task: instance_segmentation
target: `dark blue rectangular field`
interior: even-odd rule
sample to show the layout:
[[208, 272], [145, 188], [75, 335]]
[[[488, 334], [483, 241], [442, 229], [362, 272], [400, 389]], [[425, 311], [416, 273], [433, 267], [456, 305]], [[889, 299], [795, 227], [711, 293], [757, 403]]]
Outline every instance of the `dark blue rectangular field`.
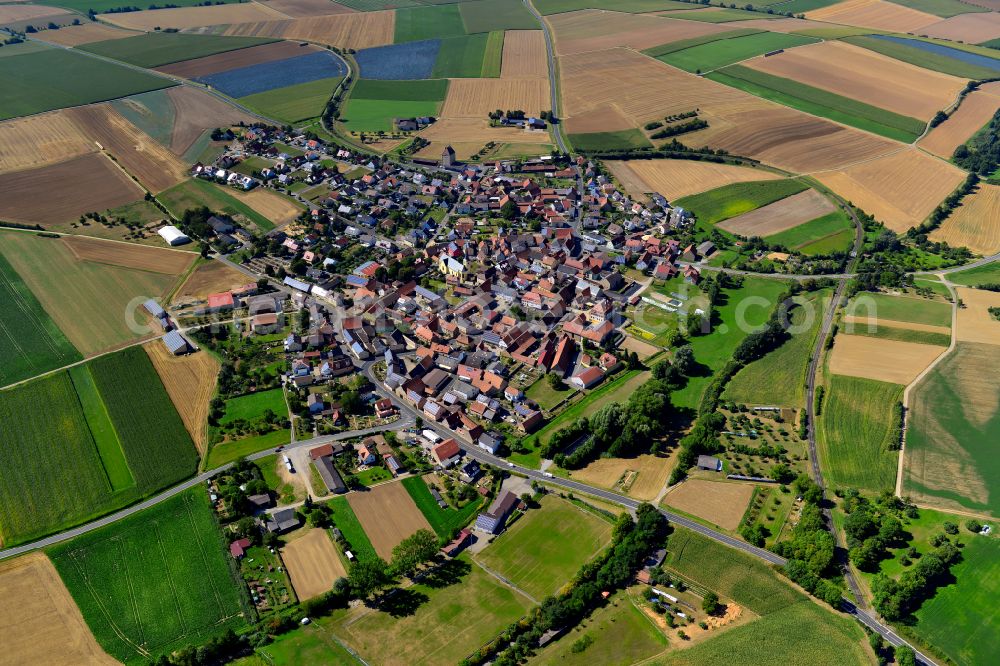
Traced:
[[339, 57], [332, 53], [324, 51], [229, 70], [202, 77], [196, 77], [195, 80], [211, 86], [234, 98], [238, 98], [275, 89], [332, 77], [343, 76], [347, 73]]
[[943, 56], [952, 58], [968, 64], [986, 68], [1000, 72], [1000, 60], [993, 58], [925, 41], [887, 35], [876, 34], [869, 36], [875, 39], [879, 39], [894, 42]]
[[364, 49], [357, 52], [355, 57], [360, 67], [361, 78], [381, 80], [405, 80], [426, 79], [431, 78], [440, 48], [440, 39], [432, 39]]

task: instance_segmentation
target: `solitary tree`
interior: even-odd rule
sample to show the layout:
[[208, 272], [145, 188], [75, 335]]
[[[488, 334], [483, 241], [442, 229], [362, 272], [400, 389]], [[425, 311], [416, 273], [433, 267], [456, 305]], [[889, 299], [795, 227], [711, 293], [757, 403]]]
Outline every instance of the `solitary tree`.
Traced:
[[716, 614], [720, 609], [720, 604], [718, 595], [716, 593], [709, 591], [704, 595], [702, 602], [702, 608], [705, 613], [712, 615]]

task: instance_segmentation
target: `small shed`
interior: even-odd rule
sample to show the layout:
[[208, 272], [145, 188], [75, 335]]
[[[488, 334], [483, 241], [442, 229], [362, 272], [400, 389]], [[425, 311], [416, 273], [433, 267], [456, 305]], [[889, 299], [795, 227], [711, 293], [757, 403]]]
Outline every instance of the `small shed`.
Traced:
[[710, 471], [721, 472], [722, 470], [722, 461], [719, 459], [711, 456], [699, 455], [697, 461], [697, 468]]

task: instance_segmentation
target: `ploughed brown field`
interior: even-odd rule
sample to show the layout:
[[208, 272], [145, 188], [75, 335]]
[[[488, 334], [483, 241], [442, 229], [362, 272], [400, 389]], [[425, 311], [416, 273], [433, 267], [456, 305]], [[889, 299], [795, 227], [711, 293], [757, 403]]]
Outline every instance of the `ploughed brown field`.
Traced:
[[337, 578], [346, 577], [347, 573], [331, 539], [324, 529], [312, 529], [306, 535], [291, 540], [279, 552], [291, 578], [292, 586], [300, 602], [330, 591]]
[[228, 291], [235, 287], [247, 284], [252, 281], [249, 277], [219, 261], [210, 261], [195, 268], [184, 283], [177, 291], [173, 298], [172, 303], [176, 305], [205, 300], [210, 294]]
[[205, 131], [217, 127], [235, 124], [242, 122], [251, 123], [258, 119], [237, 109], [215, 97], [198, 89], [188, 86], [176, 86], [165, 91], [175, 107], [174, 127], [172, 131], [170, 148], [176, 155], [183, 155]]
[[233, 22], [222, 31], [224, 35], [271, 37], [293, 40], [301, 40], [346, 48], [358, 49], [394, 43], [395, 11], [375, 11], [279, 21], [261, 19], [250, 22]]
[[348, 501], [379, 556], [388, 561], [391, 557], [393, 548], [404, 539], [420, 529], [431, 529], [426, 519], [417, 507], [404, 487], [400, 482], [389, 482], [377, 486], [367, 491], [349, 493]]
[[724, 25], [705, 22], [681, 21], [653, 15], [625, 13], [601, 10], [585, 10], [551, 15], [546, 18], [555, 34], [554, 43], [557, 55], [566, 55], [607, 49], [622, 46], [640, 50], [683, 39], [687, 39], [729, 31]]
[[748, 237], [758, 236], [766, 237], [795, 227], [837, 210], [836, 206], [826, 197], [815, 190], [809, 189], [755, 210], [721, 222], [717, 226], [732, 233]]
[[971, 13], [957, 15], [933, 24], [921, 30], [921, 34], [950, 40], [976, 44], [1000, 37], [1000, 14], [990, 12], [988, 13]]
[[161, 341], [155, 340], [145, 344], [144, 348], [191, 437], [202, 455], [206, 452], [207, 421], [210, 401], [214, 391], [219, 370], [219, 363], [209, 354], [203, 351], [176, 357], [169, 352]]
[[85, 261], [141, 270], [175, 276], [184, 273], [196, 257], [191, 252], [108, 241], [82, 236], [67, 236], [62, 239], [64, 244], [69, 248], [77, 260]]
[[53, 111], [47, 113], [0, 122], [0, 173], [30, 169], [67, 160], [80, 155], [96, 152], [97, 146], [81, 132], [64, 111]]
[[307, 54], [320, 50], [313, 46], [283, 41], [256, 46], [170, 64], [155, 68], [156, 70], [175, 76], [190, 78], [209, 75], [218, 72]]
[[848, 0], [805, 13], [807, 19], [898, 32], [913, 32], [931, 24], [940, 21], [939, 17], [884, 0]]

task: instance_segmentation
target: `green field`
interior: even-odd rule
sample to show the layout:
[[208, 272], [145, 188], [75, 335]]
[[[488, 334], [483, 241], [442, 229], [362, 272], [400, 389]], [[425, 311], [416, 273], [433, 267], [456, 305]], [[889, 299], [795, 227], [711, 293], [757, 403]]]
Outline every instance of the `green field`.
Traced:
[[528, 10], [521, 0], [478, 0], [473, 2], [465, 2], [459, 5], [461, 16], [466, 32], [470, 33], [487, 32], [498, 30], [534, 30], [541, 29], [541, 25]]
[[846, 309], [847, 314], [865, 317], [879, 318], [895, 321], [950, 327], [952, 319], [951, 304], [918, 298], [865, 292], [858, 295], [849, 302]]
[[150, 68], [278, 41], [270, 38], [238, 37], [158, 32], [151, 32], [137, 36], [89, 43], [79, 46], [81, 50], [142, 67]]
[[807, 185], [793, 178], [782, 180], [756, 181], [730, 184], [703, 193], [680, 198], [674, 204], [692, 212], [696, 216], [698, 224], [706, 228], [725, 220], [757, 209], [808, 189]]
[[817, 425], [817, 440], [819, 457], [825, 478], [832, 487], [853, 488], [874, 493], [895, 486], [898, 452], [890, 450], [893, 412], [890, 407], [901, 400], [903, 387], [895, 384], [862, 378], [830, 375]]
[[460, 36], [467, 34], [457, 4], [428, 7], [403, 7], [395, 10], [395, 25], [394, 42], [398, 43], [430, 39]]
[[86, 365], [78, 365], [68, 371], [82, 408], [88, 427], [93, 438], [104, 469], [107, 475], [112, 491], [119, 491], [136, 484], [129, 468], [124, 452], [105, 404], [102, 399], [90, 368]]
[[546, 377], [541, 377], [530, 386], [525, 392], [526, 397], [535, 402], [544, 410], [550, 410], [558, 404], [569, 397], [574, 394], [575, 390], [568, 384], [563, 381], [561, 389], [553, 389]]
[[711, 23], [724, 23], [738, 21], [757, 19], [775, 19], [780, 17], [776, 15], [770, 15], [758, 12], [754, 12], [728, 8], [724, 9], [713, 8], [695, 12], [669, 13], [664, 15], [669, 17]]
[[202, 179], [189, 179], [157, 195], [157, 199], [176, 217], [180, 218], [186, 210], [197, 208], [204, 205], [217, 212], [221, 212], [240, 220], [248, 221], [260, 229], [265, 231], [275, 228], [272, 222], [227, 192], [226, 188]]
[[771, 243], [782, 245], [790, 250], [797, 251], [809, 256], [849, 250], [855, 236], [853, 223], [846, 213], [839, 209], [835, 211], [790, 229], [768, 236], [767, 240]]
[[5, 44], [0, 50], [0, 57], [8, 57], [18, 55], [24, 55], [41, 51], [52, 49], [53, 47], [42, 42], [34, 41], [27, 41], [16, 44]]
[[457, 664], [523, 615], [531, 605], [530, 601], [499, 582], [470, 561], [466, 554], [445, 564], [444, 575], [406, 588], [405, 596], [400, 593], [402, 612], [370, 611], [364, 607], [336, 613], [330, 621], [320, 621], [321, 628], [330, 632], [359, 653], [366, 662], [372, 664], [410, 664], [414, 665]]
[[239, 629], [247, 622], [241, 615], [241, 592], [226, 563], [226, 548], [204, 489], [195, 488], [145, 511], [49, 549], [48, 553], [102, 648], [114, 658], [127, 663], [146, 664], [150, 655], [164, 654], [181, 647], [198, 644], [229, 629]]
[[949, 281], [962, 285], [969, 286], [978, 286], [982, 284], [996, 283], [1000, 283], [1000, 261], [996, 261], [991, 263], [971, 269], [948, 274]]
[[761, 32], [753, 34], [713, 41], [663, 55], [657, 58], [666, 63], [690, 72], [706, 72], [767, 53], [776, 50], [789, 48], [814, 43], [815, 39], [798, 35], [767, 32]]
[[824, 307], [831, 293], [827, 290], [809, 294], [805, 303], [791, 311], [791, 323], [794, 328], [791, 337], [782, 346], [740, 370], [730, 381], [723, 394], [724, 399], [746, 404], [798, 407], [804, 406], [806, 372], [824, 312]]
[[450, 539], [455, 531], [467, 525], [473, 518], [482, 504], [482, 500], [478, 498], [467, 504], [460, 509], [441, 509], [431, 494], [427, 485], [422, 478], [410, 476], [402, 480], [402, 484], [436, 533], [441, 538]]
[[478, 555], [478, 559], [491, 570], [496, 571], [539, 601], [552, 594], [571, 580], [582, 565], [591, 559], [610, 542], [612, 524], [557, 497], [549, 495], [542, 498], [540, 509], [531, 509], [509, 526], [505, 532]]
[[1000, 411], [997, 400], [1000, 372], [1000, 345], [960, 342], [952, 352], [943, 358], [913, 390], [910, 401], [911, 412], [906, 437], [904, 484], [906, 492], [936, 499], [943, 508], [953, 507], [1000, 516], [1000, 459], [995, 454], [995, 443], [1000, 440]]
[[233, 666], [356, 666], [364, 666], [361, 662], [317, 625], [305, 627], [278, 637], [272, 642], [257, 651], [265, 658], [253, 657], [232, 662]]
[[0, 120], [39, 113], [50, 110], [109, 100], [176, 85], [171, 80], [63, 49], [49, 49], [22, 55], [0, 58], [0, 88], [5, 92], [0, 101]]
[[755, 95], [814, 115], [832, 120], [906, 143], [912, 142], [924, 131], [925, 123], [918, 119], [901, 115], [786, 78], [776, 76], [738, 65], [733, 65], [711, 73], [706, 76], [717, 82], [741, 89]]
[[576, 150], [586, 152], [628, 150], [638, 148], [647, 148], [651, 146], [650, 142], [640, 130], [636, 129], [600, 132], [569, 134], [568, 138]]
[[479, 33], [472, 35], [443, 39], [434, 66], [432, 77], [436, 79], [455, 78], [477, 78], [482, 76], [487, 45], [493, 33]]
[[[135, 6], [141, 9], [148, 9], [151, 5], [163, 6], [163, 3], [147, 0], [136, 2], [131, 5], [123, 5], [122, 0], [39, 0], [36, 4], [64, 8], [84, 13], [91, 9], [97, 13], [101, 13], [124, 6]], [[170, 6], [177, 7], [187, 7], [203, 4], [204, 0], [170, 0]], [[213, 0], [213, 4], [224, 4], [228, 2], [235, 2], [239, 0]]]
[[876, 325], [871, 327], [864, 323], [860, 324], [854, 324], [853, 328], [848, 329], [846, 323], [844, 331], [856, 335], [863, 335], [876, 338], [923, 344], [928, 344], [946, 347], [950, 345], [951, 335], [930, 331], [921, 331], [889, 326]]
[[220, 425], [227, 425], [239, 420], [250, 421], [262, 417], [266, 411], [270, 410], [280, 417], [284, 417], [288, 412], [282, 388], [276, 388], [269, 390], [245, 395], [225, 401], [225, 415], [220, 421]]
[[342, 120], [348, 129], [354, 131], [388, 131], [392, 129], [393, 119], [420, 116], [436, 116], [447, 92], [448, 81], [444, 79], [401, 81], [369, 80], [363, 79], [358, 81], [342, 114]]
[[111, 102], [115, 109], [141, 130], [163, 145], [169, 147], [171, 143], [172, 134], [176, 115], [174, 103], [169, 96], [167, 90], [156, 90]]
[[541, 15], [546, 15], [574, 11], [582, 9], [601, 9], [633, 13], [641, 13], [658, 11], [692, 9], [698, 8], [699, 6], [671, 0], [536, 0], [532, 2]]
[[958, 0], [888, 0], [891, 2], [920, 11], [942, 17], [947, 18], [961, 14], [977, 12], [986, 12], [990, 10], [981, 7], [965, 3]]
[[662, 56], [687, 49], [722, 40], [763, 33], [762, 29], [740, 28], [728, 31], [673, 41], [657, 46], [645, 49], [641, 52], [658, 59]]
[[240, 99], [241, 103], [267, 117], [290, 124], [318, 117], [322, 114], [335, 89], [342, 79], [338, 76], [295, 85], [254, 94]]
[[80, 360], [81, 356], [45, 311], [37, 299], [7, 260], [0, 253], [0, 357], [3, 361], [0, 365], [0, 386], [5, 386]]
[[[960, 77], [980, 80], [994, 78], [997, 74], [996, 70], [963, 62], [955, 58], [926, 51], [906, 44], [863, 36], [844, 37], [844, 41], [920, 67], [949, 74]], [[950, 42], [934, 42], [945, 44], [952, 48], [962, 48], [961, 44]]]
[[836, 4], [839, 0], [791, 0], [791, 2], [781, 4], [780, 11], [787, 12], [791, 12], [795, 14], [803, 13]]
[[505, 35], [505, 31], [494, 31], [489, 33], [484, 56], [480, 73], [481, 78], [497, 78], [501, 76], [503, 48]]
[[377, 554], [367, 535], [345, 497], [339, 496], [332, 499], [328, 504], [332, 511], [334, 524], [341, 532], [348, 543], [355, 557], [360, 560], [373, 560], [377, 558]]
[[213, 469], [242, 457], [267, 449], [290, 443], [290, 429], [279, 429], [262, 434], [216, 444], [212, 445], [208, 454], [204, 467], [208, 469]]
[[448, 81], [439, 79], [431, 80], [412, 80], [396, 81], [359, 79], [352, 90], [352, 98], [358, 98], [366, 100], [405, 101], [443, 101], [447, 93]]

